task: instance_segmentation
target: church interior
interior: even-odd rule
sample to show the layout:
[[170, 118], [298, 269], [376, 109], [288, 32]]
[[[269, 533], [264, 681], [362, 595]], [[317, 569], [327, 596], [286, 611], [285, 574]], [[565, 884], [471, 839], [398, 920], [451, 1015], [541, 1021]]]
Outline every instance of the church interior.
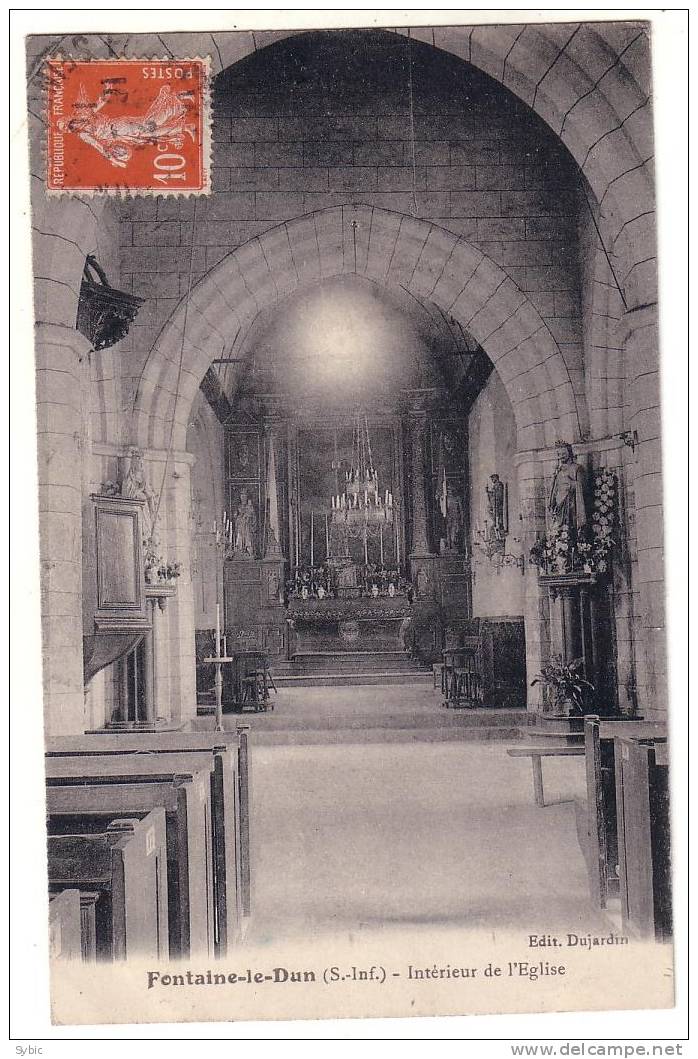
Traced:
[[[211, 56], [212, 188], [210, 195], [46, 196], [41, 158], [41, 79], [29, 79], [43, 665], [51, 922], [58, 956], [73, 952], [85, 960], [227, 952], [247, 940], [403, 923], [617, 932], [665, 941], [671, 938], [666, 671], [650, 43], [645, 24], [606, 22], [381, 30], [86, 36], [74, 43], [82, 59], [118, 55]], [[28, 38], [30, 71], [55, 41]]]

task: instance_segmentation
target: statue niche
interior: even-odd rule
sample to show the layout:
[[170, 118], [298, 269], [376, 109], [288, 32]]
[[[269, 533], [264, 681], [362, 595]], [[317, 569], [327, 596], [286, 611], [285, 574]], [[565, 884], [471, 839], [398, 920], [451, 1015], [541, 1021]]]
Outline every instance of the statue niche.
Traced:
[[463, 535], [464, 527], [463, 504], [460, 496], [451, 488], [447, 488], [445, 500], [445, 551], [456, 553], [463, 551]]
[[257, 518], [254, 503], [248, 494], [248, 490], [244, 487], [240, 489], [239, 498], [233, 517], [233, 557], [237, 559], [254, 559], [256, 555], [256, 546]]

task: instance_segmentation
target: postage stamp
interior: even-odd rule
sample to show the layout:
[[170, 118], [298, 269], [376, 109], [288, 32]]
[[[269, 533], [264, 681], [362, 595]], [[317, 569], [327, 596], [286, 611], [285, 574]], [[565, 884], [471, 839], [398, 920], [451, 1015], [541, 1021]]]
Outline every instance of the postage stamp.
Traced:
[[209, 62], [207, 57], [183, 60], [131, 59], [80, 61], [68, 59], [47, 60], [47, 138], [46, 143], [47, 187], [50, 192], [157, 194], [207, 194], [210, 190], [210, 133]]

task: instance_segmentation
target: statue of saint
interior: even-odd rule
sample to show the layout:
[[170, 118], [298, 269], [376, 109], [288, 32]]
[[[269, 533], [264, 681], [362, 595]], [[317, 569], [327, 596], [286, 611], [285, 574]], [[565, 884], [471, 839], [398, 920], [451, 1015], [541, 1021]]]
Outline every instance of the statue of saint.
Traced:
[[256, 514], [253, 502], [249, 496], [246, 488], [241, 488], [238, 506], [234, 514], [234, 552], [238, 557], [255, 558]]
[[575, 461], [571, 445], [564, 443], [557, 448], [558, 466], [552, 484], [548, 504], [548, 508], [553, 528], [557, 530], [567, 529], [576, 534], [587, 525], [586, 503], [584, 493], [584, 468]]
[[490, 475], [490, 482], [486, 487], [488, 509], [491, 521], [491, 539], [498, 541], [505, 540], [507, 528], [505, 510], [505, 486], [496, 472]]
[[132, 449], [130, 453], [130, 464], [121, 488], [121, 495], [127, 499], [145, 500], [142, 516], [143, 538], [146, 543], [153, 537], [156, 512], [156, 499], [154, 491], [149, 486], [145, 471], [142, 452], [138, 449]]
[[446, 497], [446, 546], [449, 551], [457, 551], [462, 542], [463, 524], [463, 505], [460, 497], [456, 493], [448, 491]]
[[416, 579], [417, 597], [420, 599], [426, 598], [430, 587], [430, 580], [428, 571], [424, 567], [420, 567], [417, 573]]

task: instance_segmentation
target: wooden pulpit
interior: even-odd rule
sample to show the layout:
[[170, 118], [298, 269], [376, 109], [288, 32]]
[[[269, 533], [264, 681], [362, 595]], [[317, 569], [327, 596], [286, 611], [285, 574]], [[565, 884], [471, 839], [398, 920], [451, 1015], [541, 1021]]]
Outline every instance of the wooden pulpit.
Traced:
[[141, 526], [143, 501], [93, 494], [85, 507], [83, 521], [83, 648], [85, 684], [89, 682], [98, 671], [122, 657], [136, 646], [150, 626], [146, 604]]

